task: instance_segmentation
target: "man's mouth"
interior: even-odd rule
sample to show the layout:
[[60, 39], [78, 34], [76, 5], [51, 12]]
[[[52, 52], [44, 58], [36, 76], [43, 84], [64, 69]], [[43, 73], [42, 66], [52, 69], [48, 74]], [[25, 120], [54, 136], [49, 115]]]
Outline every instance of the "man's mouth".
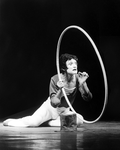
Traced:
[[77, 69], [73, 69], [73, 71], [77, 71]]

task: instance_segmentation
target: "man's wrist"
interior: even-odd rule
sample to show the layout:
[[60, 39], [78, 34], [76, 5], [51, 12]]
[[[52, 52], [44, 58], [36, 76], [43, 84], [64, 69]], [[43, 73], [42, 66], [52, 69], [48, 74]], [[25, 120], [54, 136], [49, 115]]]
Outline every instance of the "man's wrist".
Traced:
[[82, 87], [83, 86], [85, 82], [80, 82], [79, 80], [79, 86]]

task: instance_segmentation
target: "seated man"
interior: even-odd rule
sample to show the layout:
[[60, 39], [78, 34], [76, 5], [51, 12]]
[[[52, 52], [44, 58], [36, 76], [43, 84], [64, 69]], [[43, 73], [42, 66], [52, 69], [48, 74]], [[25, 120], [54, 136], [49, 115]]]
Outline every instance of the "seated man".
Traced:
[[[30, 116], [22, 117], [24, 118], [12, 119], [8, 119], [3, 122], [3, 125], [7, 126], [20, 127], [36, 127], [47, 121], [52, 120], [56, 120], [52, 122], [50, 122], [50, 125], [55, 125], [60, 126], [60, 117], [58, 117], [62, 114], [70, 114], [71, 112], [69, 107], [62, 92], [62, 88], [64, 88], [69, 100], [72, 105], [74, 101], [78, 90], [80, 92], [82, 97], [84, 100], [88, 100], [92, 98], [92, 94], [89, 89], [86, 82], [88, 75], [86, 72], [80, 73], [82, 72], [78, 72], [78, 58], [74, 55], [67, 54], [63, 54], [60, 58], [61, 73], [60, 74], [62, 81], [59, 81], [58, 75], [53, 75], [55, 76], [51, 77], [49, 91], [49, 96], [47, 100]], [[83, 119], [82, 115], [78, 114], [77, 115], [77, 125], [78, 125], [82, 124], [84, 119]]]

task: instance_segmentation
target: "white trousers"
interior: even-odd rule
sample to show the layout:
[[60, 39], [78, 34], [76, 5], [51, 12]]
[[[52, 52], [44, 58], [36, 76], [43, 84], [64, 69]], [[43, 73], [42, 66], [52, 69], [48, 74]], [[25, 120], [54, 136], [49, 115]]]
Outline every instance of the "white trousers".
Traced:
[[[50, 101], [50, 97], [48, 97], [48, 99], [34, 112], [31, 116], [27, 116], [22, 118], [16, 119], [8, 119], [3, 122], [3, 125], [12, 126], [31, 127], [34, 126], [38, 126], [47, 121], [51, 120], [51, 119], [55, 121], [51, 121], [49, 125], [54, 126], [60, 126], [60, 117], [59, 117], [61, 113], [65, 114], [69, 114], [72, 113], [69, 108], [63, 108], [65, 107], [60, 108], [56, 108], [52, 107]], [[77, 124], [82, 124], [83, 122], [83, 117], [79, 114], [77, 114]]]

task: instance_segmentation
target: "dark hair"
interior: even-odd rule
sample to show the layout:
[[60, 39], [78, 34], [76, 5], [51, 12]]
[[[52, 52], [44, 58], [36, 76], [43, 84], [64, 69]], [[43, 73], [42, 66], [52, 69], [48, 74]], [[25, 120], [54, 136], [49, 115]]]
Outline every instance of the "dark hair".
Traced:
[[62, 54], [60, 57], [60, 70], [63, 74], [65, 72], [67, 68], [66, 63], [67, 60], [69, 60], [73, 59], [77, 61], [78, 61], [78, 60], [77, 56], [71, 54], [65, 53], [66, 54]]

